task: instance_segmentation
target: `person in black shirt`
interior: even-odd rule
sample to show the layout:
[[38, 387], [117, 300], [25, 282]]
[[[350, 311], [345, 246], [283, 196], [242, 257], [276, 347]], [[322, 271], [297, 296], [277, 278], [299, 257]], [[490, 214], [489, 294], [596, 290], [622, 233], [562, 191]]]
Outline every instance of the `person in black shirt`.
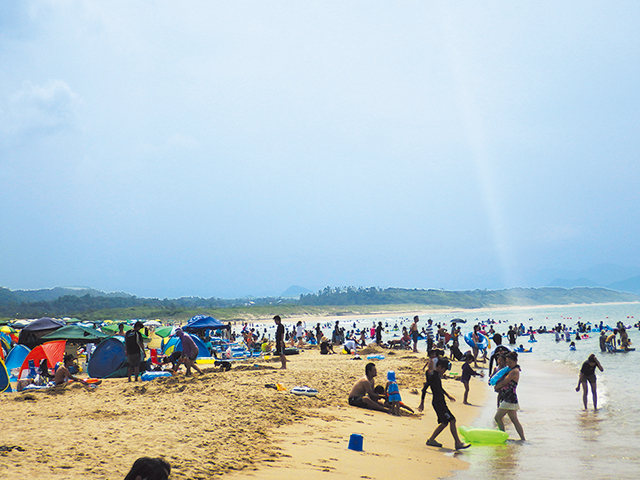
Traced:
[[576, 392], [580, 391], [581, 385], [583, 390], [583, 402], [585, 410], [587, 409], [588, 399], [588, 384], [590, 384], [593, 398], [594, 410], [597, 410], [597, 400], [596, 377], [595, 370], [597, 367], [600, 371], [604, 370], [600, 363], [594, 354], [591, 354], [583, 364], [580, 371], [578, 385], [576, 388]]
[[128, 365], [128, 381], [131, 382], [131, 375], [135, 373], [135, 381], [138, 381], [140, 370], [140, 364], [144, 357], [144, 346], [142, 336], [140, 332], [144, 325], [139, 321], [135, 324], [133, 329], [128, 331], [125, 335], [125, 346]]
[[445, 395], [451, 402], [455, 402], [455, 398], [449, 395], [442, 387], [441, 377], [451, 366], [449, 359], [439, 357], [433, 372], [429, 377], [429, 385], [432, 391], [432, 405], [437, 416], [438, 425], [426, 443], [428, 446], [441, 447], [443, 445], [436, 441], [436, 437], [449, 425], [451, 433], [455, 442], [455, 449], [458, 450], [468, 448], [470, 444], [464, 444], [459, 438], [456, 426], [456, 419], [448, 408], [445, 399]]
[[277, 315], [273, 317], [273, 319], [277, 326], [276, 335], [276, 340], [275, 345], [276, 349], [275, 354], [280, 356], [281, 365], [281, 369], [286, 369], [286, 365], [287, 361], [285, 353], [285, 329], [281, 322], [281, 316]]

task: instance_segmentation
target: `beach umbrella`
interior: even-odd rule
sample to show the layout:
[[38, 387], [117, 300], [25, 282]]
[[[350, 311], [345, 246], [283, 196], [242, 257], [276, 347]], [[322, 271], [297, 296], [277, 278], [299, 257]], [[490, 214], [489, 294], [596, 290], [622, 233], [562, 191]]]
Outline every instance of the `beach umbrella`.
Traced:
[[164, 338], [168, 337], [175, 333], [176, 326], [164, 326], [156, 329], [154, 333], [158, 336]]
[[[110, 324], [108, 325], [103, 325], [101, 328], [102, 332], [112, 335], [118, 334], [119, 328], [117, 324]], [[124, 324], [124, 331], [126, 332], [132, 329], [133, 327], [127, 324]]]
[[158, 327], [162, 326], [162, 323], [156, 320], [149, 320], [145, 322], [144, 321], [144, 326], [147, 327]]
[[8, 334], [15, 333], [17, 333], [17, 330], [7, 325], [0, 327], [0, 332]]
[[70, 325], [61, 328], [42, 337], [42, 340], [50, 341], [57, 340], [67, 340], [74, 343], [95, 343], [109, 337], [109, 335], [90, 327], [83, 327], [76, 325]]

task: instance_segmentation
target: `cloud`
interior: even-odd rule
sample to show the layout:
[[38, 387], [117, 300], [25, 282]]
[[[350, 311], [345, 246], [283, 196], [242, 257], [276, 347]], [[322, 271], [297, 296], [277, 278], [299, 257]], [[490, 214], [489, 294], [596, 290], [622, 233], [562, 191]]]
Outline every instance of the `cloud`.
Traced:
[[13, 137], [28, 134], [51, 134], [74, 126], [78, 116], [79, 96], [73, 92], [67, 83], [61, 80], [49, 80], [42, 86], [34, 84], [28, 81], [24, 82], [22, 88], [10, 97], [4, 112], [0, 112], [0, 130], [5, 137]]

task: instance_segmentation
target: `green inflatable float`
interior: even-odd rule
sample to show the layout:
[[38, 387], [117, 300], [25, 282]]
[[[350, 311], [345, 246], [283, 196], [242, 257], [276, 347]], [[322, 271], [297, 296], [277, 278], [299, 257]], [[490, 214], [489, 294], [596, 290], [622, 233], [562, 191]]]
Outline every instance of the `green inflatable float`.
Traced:
[[508, 438], [508, 434], [504, 431], [493, 429], [487, 429], [471, 428], [463, 426], [458, 427], [458, 432], [464, 437], [467, 442], [474, 444], [483, 444], [487, 445], [494, 444], [503, 444]]

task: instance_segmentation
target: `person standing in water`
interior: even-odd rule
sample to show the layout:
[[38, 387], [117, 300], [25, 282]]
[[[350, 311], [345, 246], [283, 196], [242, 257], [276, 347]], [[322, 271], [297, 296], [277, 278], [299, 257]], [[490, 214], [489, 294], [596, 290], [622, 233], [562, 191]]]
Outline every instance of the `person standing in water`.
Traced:
[[591, 354], [583, 364], [580, 371], [578, 385], [576, 388], [576, 392], [580, 391], [581, 385], [583, 390], [583, 402], [585, 410], [588, 408], [588, 384], [590, 384], [593, 398], [594, 410], [597, 410], [597, 399], [596, 378], [595, 369], [597, 368], [602, 372], [604, 370], [597, 358], [595, 354]]
[[523, 428], [518, 419], [517, 414], [519, 407], [516, 391], [519, 379], [520, 372], [520, 368], [517, 364], [517, 354], [514, 352], [509, 352], [506, 356], [506, 365], [511, 369], [507, 375], [499, 382], [494, 387], [495, 391], [498, 392], [498, 409], [494, 418], [500, 430], [505, 431], [503, 416], [508, 415], [522, 441], [526, 441]]

